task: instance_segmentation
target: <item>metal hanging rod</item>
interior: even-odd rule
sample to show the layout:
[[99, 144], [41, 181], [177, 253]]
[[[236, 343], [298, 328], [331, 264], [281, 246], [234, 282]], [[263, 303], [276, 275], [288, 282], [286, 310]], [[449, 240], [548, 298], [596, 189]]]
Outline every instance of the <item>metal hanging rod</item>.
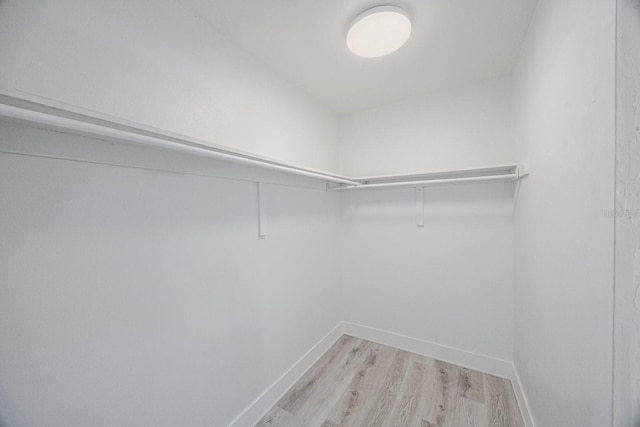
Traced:
[[298, 166], [216, 145], [208, 142], [128, 122], [124, 120], [87, 111], [40, 98], [33, 100], [34, 96], [18, 96], [0, 93], [0, 116], [29, 123], [42, 128], [60, 130], [64, 132], [91, 136], [111, 140], [122, 140], [175, 150], [183, 151], [214, 158], [317, 179], [336, 184], [358, 185], [361, 183], [348, 177], [332, 173]]

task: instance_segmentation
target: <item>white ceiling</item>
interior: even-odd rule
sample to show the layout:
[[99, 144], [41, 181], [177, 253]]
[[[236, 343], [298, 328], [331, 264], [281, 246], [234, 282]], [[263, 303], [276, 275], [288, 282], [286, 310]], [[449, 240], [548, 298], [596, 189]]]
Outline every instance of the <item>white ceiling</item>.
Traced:
[[[516, 58], [537, 0], [394, 0], [388, 1], [360, 0], [180, 0], [182, 4], [209, 22], [233, 42], [268, 65], [268, 66], [340, 114], [387, 103], [415, 95], [510, 73]], [[368, 59], [357, 57], [348, 51], [345, 41], [346, 32], [352, 19], [366, 9], [381, 4], [392, 4], [407, 9], [413, 24], [412, 35], [406, 45], [387, 57]]]

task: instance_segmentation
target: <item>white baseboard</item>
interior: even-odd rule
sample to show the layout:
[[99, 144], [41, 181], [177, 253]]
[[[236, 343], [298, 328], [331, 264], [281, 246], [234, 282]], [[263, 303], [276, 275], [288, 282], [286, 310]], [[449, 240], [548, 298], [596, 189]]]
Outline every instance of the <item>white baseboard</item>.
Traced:
[[252, 427], [259, 421], [302, 376], [344, 333], [342, 321], [297, 361], [279, 378], [264, 392], [257, 398], [238, 416], [229, 424], [229, 427]]
[[353, 336], [415, 353], [439, 360], [493, 375], [503, 378], [510, 379], [513, 370], [511, 362], [482, 355], [436, 343], [418, 339], [396, 333], [348, 322], [344, 322], [344, 333]]
[[447, 346], [391, 332], [349, 322], [342, 321], [303, 356], [237, 417], [227, 427], [250, 427], [255, 425], [280, 399], [319, 358], [333, 345], [341, 335], [345, 334], [423, 355], [432, 358], [511, 380], [526, 427], [535, 427], [530, 414], [528, 403], [517, 372], [511, 362], [486, 356]]
[[535, 427], [528, 402], [524, 389], [517, 370], [513, 364], [513, 367], [511, 377], [512, 384], [515, 392], [519, 407], [523, 417], [524, 422], [526, 427]]

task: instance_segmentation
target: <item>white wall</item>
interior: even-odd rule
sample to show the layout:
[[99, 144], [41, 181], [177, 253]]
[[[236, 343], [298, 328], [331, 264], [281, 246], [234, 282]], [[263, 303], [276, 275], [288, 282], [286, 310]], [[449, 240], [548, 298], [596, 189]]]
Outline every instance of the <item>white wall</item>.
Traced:
[[[346, 192], [342, 195], [343, 213], [343, 288], [345, 320], [508, 361], [512, 359], [512, 238], [513, 186], [492, 184], [424, 188], [426, 214], [424, 228], [415, 227], [416, 204], [414, 189], [396, 189], [377, 191]], [[341, 172], [354, 175], [417, 172], [509, 163], [513, 161], [513, 108], [510, 78], [502, 78], [478, 85], [418, 98], [341, 117], [339, 131]]]
[[595, 0], [539, 0], [516, 71], [516, 94], [518, 114], [518, 157], [530, 166], [531, 176], [522, 182], [517, 205], [515, 229], [516, 270], [515, 363], [538, 426], [599, 427], [611, 425], [611, 405], [613, 273], [613, 219], [605, 213], [614, 207], [615, 86], [615, 2]]
[[334, 114], [314, 102], [223, 38], [200, 17], [190, 15], [179, 3], [171, 0], [102, 1], [98, 0], [2, 0], [0, 4], [0, 90], [18, 90], [163, 129], [283, 160], [321, 169], [337, 170], [336, 124]]
[[340, 171], [348, 175], [359, 176], [419, 172], [473, 167], [488, 165], [512, 163], [514, 159], [513, 148], [513, 106], [511, 78], [505, 77], [478, 84], [418, 97], [388, 105], [343, 116], [339, 120], [339, 147]]
[[614, 427], [640, 426], [640, 341], [640, 302], [637, 297], [640, 286], [640, 148], [640, 114], [638, 110], [638, 94], [640, 90], [640, 76], [637, 72], [640, 66], [640, 0], [619, 0], [618, 4], [617, 57], [617, 117], [615, 237], [616, 241], [615, 298], [615, 334]]
[[414, 189], [370, 190], [343, 194], [343, 291], [345, 320], [503, 360], [512, 361], [512, 249], [513, 186], [509, 184], [475, 185], [424, 188], [425, 216], [423, 228], [417, 227]]
[[[335, 300], [339, 281], [338, 266], [339, 196], [325, 191], [276, 185], [266, 185], [269, 234], [263, 241], [257, 238], [256, 183], [199, 176], [206, 165], [198, 162], [188, 173], [171, 173], [0, 153], [0, 271], [0, 426], [218, 426], [226, 424], [339, 322], [339, 315]], [[31, 146], [87, 149], [87, 160], [116, 162], [132, 156], [132, 147], [0, 123], [0, 147]], [[169, 154], [163, 162], [154, 151], [141, 149], [133, 158], [149, 157], [142, 167], [166, 167], [171, 161], [184, 166], [189, 159]], [[217, 171], [217, 163], [209, 162], [209, 173]]]
[[[525, 161], [533, 172], [520, 188], [513, 245], [512, 185], [479, 185], [426, 189], [425, 228], [416, 228], [414, 191], [408, 189], [337, 194], [275, 185], [268, 186], [269, 237], [257, 240], [255, 183], [211, 177], [238, 173], [221, 164], [174, 155], [160, 155], [127, 147], [2, 124], [0, 144], [14, 151], [60, 153], [70, 150], [81, 158], [150, 168], [157, 161], [178, 174], [0, 153], [0, 266], [3, 272], [0, 303], [0, 425], [222, 425], [230, 420], [342, 318], [504, 360], [514, 359], [539, 426], [609, 426], [611, 406], [613, 220], [602, 212], [613, 208], [614, 106], [614, 5], [599, 0], [540, 0], [516, 73], [518, 153], [514, 153], [514, 105], [509, 77], [348, 115], [340, 118], [340, 172], [357, 175], [413, 172]], [[314, 167], [337, 169], [336, 123], [333, 114], [307, 98], [172, 1], [5, 0], [0, 2], [0, 88], [22, 91], [241, 149]], [[339, 245], [343, 245], [342, 291], [339, 287]], [[515, 317], [512, 290], [514, 248], [516, 272]], [[268, 175], [271, 181], [286, 183], [282, 176]], [[342, 297], [342, 316], [335, 295]]]

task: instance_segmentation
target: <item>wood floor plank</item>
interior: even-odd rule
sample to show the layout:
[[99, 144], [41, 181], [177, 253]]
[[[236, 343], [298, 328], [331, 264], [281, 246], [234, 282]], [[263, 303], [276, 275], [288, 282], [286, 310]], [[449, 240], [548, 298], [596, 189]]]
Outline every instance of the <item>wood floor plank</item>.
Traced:
[[454, 406], [454, 400], [457, 395], [457, 386], [459, 374], [459, 368], [454, 365], [441, 361], [437, 361], [432, 365], [431, 374], [427, 381], [427, 390], [425, 396], [427, 403], [425, 406], [423, 419], [432, 423], [437, 427], [443, 427]]
[[375, 427], [388, 426], [390, 417], [398, 396], [400, 390], [408, 370], [409, 358], [409, 352], [398, 350], [392, 365], [387, 374], [383, 385], [377, 397], [374, 399], [376, 403], [370, 410], [366, 418], [366, 427]]
[[255, 427], [299, 427], [303, 425], [296, 417], [278, 406], [274, 406], [262, 419]]
[[476, 401], [468, 399], [458, 395], [454, 397], [453, 406], [446, 418], [443, 424], [443, 427], [487, 427], [487, 410], [485, 405]]
[[489, 427], [524, 427], [524, 423], [518, 407], [517, 401], [510, 381], [490, 375], [484, 373], [485, 393], [486, 405]]
[[302, 425], [316, 426], [321, 424], [330, 414], [337, 401], [344, 392], [351, 382], [356, 372], [354, 367], [361, 365], [364, 361], [373, 343], [369, 341], [357, 340], [352, 345], [345, 358], [342, 359], [335, 369], [327, 371], [325, 378], [317, 380], [317, 385], [314, 392], [313, 399], [309, 399], [305, 405], [300, 405], [296, 410], [295, 414], [299, 419]]
[[484, 396], [484, 388], [483, 373], [465, 368], [461, 368], [459, 371], [459, 377], [457, 391], [459, 396], [481, 403], [485, 403]]
[[415, 354], [412, 354], [414, 361], [423, 365], [424, 365], [423, 377], [419, 389], [416, 390], [416, 403], [414, 416], [409, 418], [407, 426], [412, 427], [421, 427], [428, 424], [433, 425], [428, 420], [424, 419], [428, 410], [427, 407], [432, 403], [428, 400], [431, 394], [432, 385], [430, 381], [431, 377], [434, 375], [433, 366], [436, 362], [435, 360], [427, 357]]
[[403, 383], [401, 388], [398, 394], [398, 398], [392, 412], [389, 425], [395, 427], [415, 426], [420, 427], [422, 423], [422, 416], [420, 412], [419, 413], [422, 394], [423, 384], [425, 380], [425, 376], [431, 366], [416, 360], [409, 359], [410, 366], [408, 370], [406, 379]]
[[359, 427], [365, 424], [366, 416], [371, 408], [375, 403], [374, 399], [376, 398], [385, 378], [385, 374], [393, 362], [397, 351], [378, 344], [374, 344], [368, 353], [366, 358], [343, 395], [338, 401], [336, 405], [327, 419], [342, 427], [357, 426]]
[[343, 359], [354, 346], [361, 340], [345, 335], [343, 335], [303, 376], [282, 398], [277, 405], [290, 413], [295, 414], [299, 409], [299, 407], [306, 405], [309, 400], [313, 395], [318, 386], [318, 382], [324, 379], [329, 371], [335, 368], [336, 361]]

